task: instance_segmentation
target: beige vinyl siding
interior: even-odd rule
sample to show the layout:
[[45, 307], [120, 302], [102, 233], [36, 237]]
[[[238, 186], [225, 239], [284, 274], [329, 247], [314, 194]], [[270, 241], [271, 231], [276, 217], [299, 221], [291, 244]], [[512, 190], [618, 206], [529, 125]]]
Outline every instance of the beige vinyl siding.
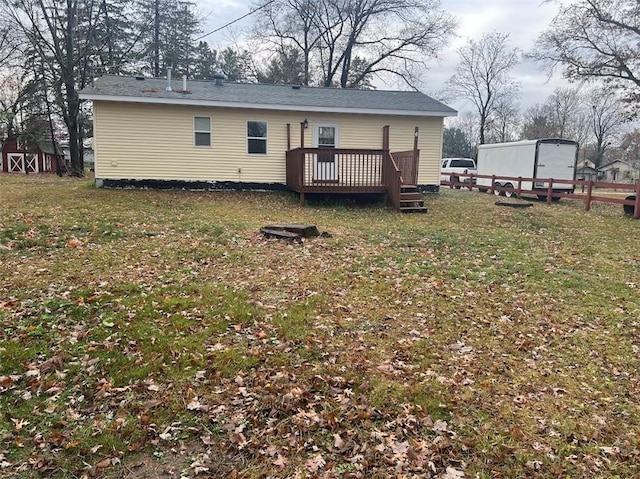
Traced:
[[[305, 146], [310, 147], [314, 144], [314, 125], [319, 122], [339, 124], [338, 146], [342, 148], [361, 148], [378, 149], [382, 147], [382, 127], [390, 124], [390, 151], [412, 150], [414, 127], [419, 126], [420, 169], [419, 184], [438, 184], [442, 144], [443, 119], [439, 117], [404, 117], [395, 116], [313, 113], [306, 115], [297, 112], [195, 107], [190, 106], [94, 101], [94, 147], [96, 154], [96, 177], [106, 179], [154, 179], [163, 180], [285, 183], [285, 152], [287, 148], [286, 124], [291, 124], [291, 148], [300, 147], [300, 123], [307, 117], [309, 126], [305, 133]], [[247, 154], [247, 122], [251, 120], [268, 122], [267, 155]], [[211, 116], [211, 147], [194, 147], [194, 116]]]

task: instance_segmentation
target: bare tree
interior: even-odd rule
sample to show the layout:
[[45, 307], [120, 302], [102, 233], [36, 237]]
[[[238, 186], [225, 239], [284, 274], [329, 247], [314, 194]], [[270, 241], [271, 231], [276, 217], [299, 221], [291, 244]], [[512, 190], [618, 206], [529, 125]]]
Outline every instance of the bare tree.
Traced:
[[542, 138], [563, 138], [575, 140], [582, 146], [587, 142], [591, 129], [590, 113], [584, 103], [589, 101], [580, 93], [579, 89], [571, 88], [557, 88], [546, 100], [543, 104], [537, 104], [527, 110], [524, 115], [521, 137], [529, 139]]
[[535, 50], [528, 55], [533, 58], [542, 61], [552, 70], [558, 66], [562, 66], [566, 77], [570, 79], [603, 79], [611, 82], [617, 87], [624, 89], [623, 85], [634, 86], [625, 92], [626, 97], [638, 100], [640, 81], [640, 3], [636, 0], [575, 0], [569, 3], [561, 3], [558, 13], [551, 23], [549, 28], [538, 37]]
[[468, 99], [472, 102], [479, 116], [479, 138], [480, 144], [484, 144], [488, 121], [495, 114], [497, 106], [501, 100], [510, 97], [518, 97], [519, 86], [509, 74], [519, 61], [520, 54], [518, 49], [510, 49], [507, 43], [510, 35], [497, 32], [492, 32], [484, 35], [479, 41], [470, 40], [462, 47], [458, 51], [461, 60], [455, 74], [448, 81], [447, 89], [449, 93]]
[[594, 139], [595, 156], [594, 161], [596, 167], [602, 166], [604, 157], [606, 152], [612, 144], [615, 136], [621, 133], [622, 125], [627, 122], [629, 118], [625, 111], [623, 103], [620, 99], [611, 89], [605, 88], [595, 88], [589, 92], [587, 98], [591, 105], [591, 110], [590, 114], [592, 134]]
[[4, 16], [0, 16], [0, 68], [6, 67], [9, 61], [14, 55], [17, 50], [17, 44], [16, 40], [12, 34], [12, 26], [10, 20]]
[[552, 121], [556, 129], [556, 136], [559, 138], [567, 138], [572, 137], [576, 118], [580, 115], [583, 104], [583, 102], [577, 89], [567, 88], [557, 88], [547, 100], [546, 105], [551, 115]]
[[78, 121], [80, 108], [79, 91], [87, 84], [91, 74], [91, 54], [94, 50], [95, 28], [100, 12], [100, 6], [97, 0], [66, 0], [62, 1], [50, 0], [2, 0], [2, 4], [8, 14], [25, 39], [25, 53], [29, 53], [33, 59], [35, 75], [47, 78], [49, 87], [67, 128], [71, 161], [71, 175], [83, 176], [80, 125]]
[[517, 102], [517, 97], [513, 95], [504, 95], [496, 102], [494, 112], [492, 116], [487, 123], [487, 136], [491, 142], [502, 142], [515, 141], [519, 135], [520, 113], [519, 106]]
[[524, 111], [522, 129], [520, 139], [531, 139], [550, 138], [557, 137], [556, 130], [556, 125], [554, 124], [552, 116], [545, 104], [536, 104]]
[[401, 78], [412, 87], [415, 82], [416, 70], [424, 67], [427, 59], [434, 58], [450, 37], [455, 26], [453, 18], [441, 9], [439, 0], [277, 0], [273, 2], [261, 0], [258, 4], [262, 18], [258, 22], [257, 35], [273, 45], [277, 54], [292, 48], [299, 50], [304, 64], [304, 81], [308, 85], [315, 76], [323, 86], [362, 87], [371, 76], [390, 74]]

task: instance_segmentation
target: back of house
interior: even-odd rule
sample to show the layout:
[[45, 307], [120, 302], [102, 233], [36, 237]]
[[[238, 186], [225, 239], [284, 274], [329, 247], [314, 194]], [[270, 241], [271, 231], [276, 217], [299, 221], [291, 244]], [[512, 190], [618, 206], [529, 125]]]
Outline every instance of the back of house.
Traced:
[[[443, 118], [457, 114], [455, 110], [419, 92], [333, 89], [298, 86], [231, 83], [222, 81], [175, 81], [159, 78], [107, 76], [98, 79], [81, 93], [81, 99], [93, 101], [95, 176], [97, 186], [126, 186], [282, 189], [287, 185], [287, 152], [302, 147], [342, 150], [341, 156], [324, 153], [313, 156], [314, 168], [307, 173], [328, 187], [331, 182], [339, 183], [350, 172], [340, 168], [337, 161], [347, 162], [349, 150], [381, 151], [385, 145], [390, 151], [403, 152], [414, 149], [419, 152], [417, 183], [425, 190], [437, 190], [439, 186], [439, 165], [442, 148]], [[389, 126], [388, 145], [383, 144], [383, 127]], [[370, 157], [360, 155], [363, 161]]]

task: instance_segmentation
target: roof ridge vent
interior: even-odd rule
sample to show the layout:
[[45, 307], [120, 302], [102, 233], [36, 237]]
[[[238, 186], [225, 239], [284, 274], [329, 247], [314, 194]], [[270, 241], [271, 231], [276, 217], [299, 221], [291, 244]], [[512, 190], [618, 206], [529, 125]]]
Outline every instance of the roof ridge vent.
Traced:
[[224, 81], [226, 78], [225, 74], [220, 72], [217, 72], [213, 74], [213, 79], [215, 80], [215, 84], [218, 85], [223, 85]]

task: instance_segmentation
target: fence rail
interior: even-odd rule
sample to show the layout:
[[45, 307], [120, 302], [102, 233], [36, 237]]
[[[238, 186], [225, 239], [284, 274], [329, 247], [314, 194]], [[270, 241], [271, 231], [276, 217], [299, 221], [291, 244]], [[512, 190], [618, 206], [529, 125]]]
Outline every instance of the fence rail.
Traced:
[[[440, 185], [455, 188], [467, 188], [471, 191], [475, 188], [481, 191], [488, 191], [493, 194], [504, 194], [510, 196], [534, 195], [545, 198], [548, 205], [561, 198], [577, 199], [584, 202], [585, 210], [589, 211], [593, 202], [599, 202], [623, 205], [625, 212], [629, 212], [636, 219], [640, 219], [640, 184], [625, 184], [606, 182], [599, 182], [588, 180], [561, 180], [550, 178], [506, 177], [491, 175], [463, 174], [458, 173], [449, 175], [449, 180], [442, 180]], [[605, 188], [631, 192], [627, 198], [616, 198], [594, 195], [594, 190]], [[522, 183], [545, 184], [546, 188], [524, 189]], [[477, 179], [491, 179], [491, 185], [477, 184]], [[564, 192], [559, 190], [558, 185], [570, 185], [574, 187]], [[582, 194], [575, 192], [576, 187], [586, 188], [586, 193]], [[512, 187], [503, 186], [504, 182], [513, 183]]]

